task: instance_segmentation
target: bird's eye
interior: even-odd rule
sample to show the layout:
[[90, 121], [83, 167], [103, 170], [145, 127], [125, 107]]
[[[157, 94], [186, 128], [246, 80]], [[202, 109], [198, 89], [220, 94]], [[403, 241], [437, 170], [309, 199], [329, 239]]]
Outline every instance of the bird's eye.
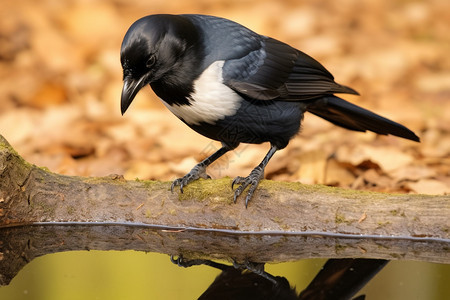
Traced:
[[146, 67], [149, 68], [150, 68], [155, 64], [156, 60], [156, 59], [154, 55], [151, 55], [148, 59], [146, 63]]

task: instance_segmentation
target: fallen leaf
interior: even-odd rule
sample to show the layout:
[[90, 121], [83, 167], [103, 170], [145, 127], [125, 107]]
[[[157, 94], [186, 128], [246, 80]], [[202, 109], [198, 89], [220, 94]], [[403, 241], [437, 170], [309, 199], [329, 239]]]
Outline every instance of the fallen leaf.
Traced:
[[188, 173], [198, 162], [192, 157], [187, 157], [182, 160], [182, 161], [178, 163], [172, 162], [169, 163], [169, 166], [170, 170], [176, 174], [180, 175], [184, 175]]
[[437, 180], [431, 179], [421, 179], [420, 181], [408, 183], [407, 186], [414, 191], [420, 194], [423, 194], [438, 195], [450, 193], [450, 185]]
[[406, 166], [390, 172], [390, 174], [395, 181], [409, 180], [412, 181], [418, 181], [418, 180], [432, 177], [437, 176], [436, 171], [429, 167], [425, 166], [418, 166], [412, 165], [410, 166]]
[[[139, 161], [134, 161], [126, 171], [124, 177], [129, 180], [133, 180], [137, 178], [140, 179], [163, 180], [170, 171], [173, 171], [166, 162], [160, 163], [151, 163], [146, 161], [138, 160]], [[192, 164], [191, 168], [194, 166]]]
[[300, 167], [295, 174], [302, 182], [314, 183], [318, 183], [322, 184], [325, 183], [325, 179], [326, 169], [328, 155], [325, 151], [317, 150], [315, 151], [311, 151], [305, 152], [300, 154], [300, 157], [296, 158], [300, 161]]
[[392, 147], [378, 147], [367, 145], [358, 145], [358, 146], [351, 148], [348, 147], [337, 150], [336, 156], [339, 161], [346, 161], [351, 163], [356, 166], [368, 160], [373, 162], [380, 166], [380, 168], [387, 172], [395, 170], [399, 168], [404, 167], [411, 163], [415, 159], [409, 154], [405, 153], [400, 149]]
[[360, 223], [364, 221], [367, 217], [367, 215], [365, 211], [361, 216], [359, 220], [358, 219], [358, 223]]
[[380, 174], [374, 169], [370, 169], [365, 172], [364, 172], [363, 176], [364, 180], [374, 186], [382, 188], [388, 188], [393, 187], [394, 183], [392, 179], [386, 175]]
[[58, 82], [54, 82], [50, 81], [51, 82], [45, 82], [41, 85], [32, 98], [30, 102], [30, 106], [31, 105], [38, 108], [43, 108], [49, 105], [54, 105], [63, 104], [67, 99], [68, 94], [66, 88], [62, 83]]
[[340, 163], [334, 159], [330, 159], [327, 163], [324, 183], [328, 185], [334, 185], [338, 184], [341, 186], [349, 186], [355, 181], [355, 177], [352, 172], [351, 172]]

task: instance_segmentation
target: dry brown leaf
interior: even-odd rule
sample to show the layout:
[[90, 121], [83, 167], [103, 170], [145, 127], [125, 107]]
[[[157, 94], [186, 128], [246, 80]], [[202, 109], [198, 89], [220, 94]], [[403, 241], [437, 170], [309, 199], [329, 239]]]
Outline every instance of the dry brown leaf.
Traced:
[[423, 142], [424, 144], [422, 148], [423, 153], [427, 156], [434, 157], [446, 157], [450, 156], [450, 134], [436, 128], [432, 128], [427, 130], [423, 136]]
[[365, 185], [364, 177], [361, 175], [362, 176], [358, 176], [351, 185], [350, 187], [353, 189], [362, 189]]
[[417, 82], [416, 85], [422, 90], [426, 92], [438, 92], [445, 91], [450, 92], [450, 72], [440, 72], [442, 73], [424, 74], [417, 78]]
[[325, 184], [330, 185], [334, 185], [338, 184], [341, 186], [349, 186], [355, 181], [355, 177], [352, 172], [351, 172], [342, 165], [335, 160], [334, 159], [330, 159], [327, 163], [326, 170]]
[[358, 223], [362, 223], [367, 217], [367, 213], [365, 211], [361, 216], [359, 220], [358, 219]]
[[437, 172], [431, 168], [426, 166], [418, 166], [410, 165], [412, 166], [407, 166], [390, 172], [390, 174], [395, 181], [400, 181], [404, 180], [417, 181], [421, 179], [423, 179], [433, 177], [437, 175]]
[[414, 159], [412, 155], [405, 153], [400, 149], [388, 146], [384, 147], [378, 147], [367, 145], [359, 145], [354, 147], [342, 147], [338, 149], [336, 156], [339, 161], [349, 162], [356, 166], [366, 161], [371, 161], [380, 166], [380, 168], [387, 172], [390, 172], [408, 165], [414, 161]]
[[142, 179], [162, 180], [166, 178], [167, 174], [170, 172], [170, 168], [167, 163], [151, 163], [144, 161], [133, 161], [130, 167], [126, 171], [124, 175], [125, 179], [132, 180], [137, 178]]
[[314, 151], [310, 151], [299, 154], [301, 155], [297, 158], [300, 163], [300, 167], [297, 171], [294, 176], [295, 176], [305, 183], [319, 183], [323, 184], [325, 182], [325, 178], [327, 162], [328, 155], [325, 151], [318, 150]]
[[[416, 182], [412, 182], [407, 184], [409, 188], [410, 188], [414, 191], [421, 194], [430, 194], [434, 195], [443, 194], [450, 194], [450, 185], [440, 181], [432, 179], [422, 179]], [[450, 201], [450, 197], [449, 195], [449, 199]]]
[[[355, 133], [341, 129], [310, 114], [305, 115], [304, 130], [286, 149], [277, 153], [265, 171], [270, 177], [279, 180], [300, 180], [311, 183], [319, 182], [356, 188], [398, 190], [404, 187], [420, 191], [445, 191], [450, 181], [450, 122], [445, 121], [450, 114], [449, 89], [450, 63], [448, 26], [443, 26], [450, 17], [449, 1], [393, 2], [366, 1], [364, 5], [351, 6], [332, 1], [320, 6], [306, 3], [263, 1], [255, 2], [253, 9], [259, 17], [248, 17], [236, 1], [227, 5], [209, 2], [201, 12], [232, 18], [264, 34], [276, 37], [314, 56], [333, 73], [338, 82], [351, 86], [361, 93], [362, 97], [343, 95], [345, 99], [405, 125], [421, 136], [422, 144], [407, 143], [395, 137], [380, 137], [370, 133]], [[125, 116], [120, 116], [120, 95], [122, 84], [122, 72], [119, 57], [120, 43], [126, 28], [146, 10], [155, 10], [155, 3], [131, 2], [125, 7], [112, 2], [61, 3], [28, 1], [2, 2], [3, 16], [0, 23], [0, 131], [25, 158], [64, 174], [88, 175], [126, 172], [132, 177], [168, 179], [183, 175], [220, 145], [192, 131], [169, 112], [148, 87], [139, 93]], [[207, 171], [214, 177], [245, 175], [262, 160], [268, 149], [267, 145], [243, 145], [210, 167]], [[156, 4], [156, 10], [181, 11], [189, 8], [191, 2], [178, 0]], [[327, 162], [327, 157], [334, 154], [335, 158]], [[72, 156], [85, 157], [76, 160]]]
[[37, 126], [35, 118], [34, 113], [27, 109], [20, 110], [13, 110], [2, 114], [0, 118], [0, 133], [13, 145], [18, 145], [25, 142], [29, 139], [32, 132]]
[[181, 161], [177, 163], [175, 162], [169, 162], [168, 165], [171, 171], [179, 175], [184, 175], [188, 173], [198, 162], [192, 157], [186, 157]]
[[90, 47], [89, 51], [97, 50], [102, 41], [107, 43], [118, 38], [115, 32], [117, 31], [121, 31], [120, 23], [117, 22], [118, 19], [117, 12], [112, 6], [107, 3], [95, 2], [89, 2], [82, 4], [77, 4], [73, 5], [68, 9], [68, 13], [60, 16], [60, 20], [65, 27], [64, 29], [70, 33], [71, 38], [86, 47]]
[[227, 160], [232, 168], [244, 170], [253, 169], [256, 165], [260, 163], [266, 154], [268, 152], [269, 148], [268, 144], [257, 145], [243, 144], [228, 154]]
[[30, 105], [39, 108], [43, 108], [49, 105], [54, 105], [63, 104], [67, 99], [68, 94], [65, 86], [60, 83], [54, 82], [44, 82], [37, 91], [30, 101]]
[[364, 180], [372, 185], [377, 187], [380, 188], [385, 188], [392, 187], [393, 185], [393, 180], [387, 176], [380, 174], [375, 170], [374, 169], [370, 169], [365, 172], [364, 172], [363, 176]]
[[370, 183], [375, 184], [380, 180], [381, 175], [374, 169], [370, 169], [366, 171], [365, 171], [362, 176], [364, 179], [366, 181]]

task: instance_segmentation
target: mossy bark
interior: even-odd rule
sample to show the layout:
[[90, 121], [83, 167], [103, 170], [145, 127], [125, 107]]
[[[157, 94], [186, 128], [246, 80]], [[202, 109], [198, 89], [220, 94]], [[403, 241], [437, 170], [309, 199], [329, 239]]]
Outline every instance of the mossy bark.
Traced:
[[[181, 252], [206, 258], [224, 258], [251, 259], [257, 261], [277, 261], [298, 259], [308, 257], [355, 257], [397, 259], [405, 258], [450, 263], [450, 200], [448, 195], [438, 196], [402, 194], [387, 194], [357, 191], [316, 185], [304, 185], [297, 183], [262, 181], [247, 209], [241, 201], [233, 204], [230, 178], [215, 180], [200, 180], [185, 187], [183, 194], [170, 192], [170, 183], [154, 181], [127, 181], [119, 176], [92, 178], [59, 175], [27, 163], [12, 148], [4, 138], [0, 136], [0, 260], [4, 264], [6, 252], [10, 254], [19, 249], [30, 258], [50, 252], [83, 249], [130, 249], [177, 254]], [[37, 248], [30, 246], [30, 239], [35, 240], [31, 245], [51, 243], [54, 247]], [[96, 237], [96, 243], [86, 238], [86, 232]], [[63, 240], [63, 245], [59, 248], [55, 238]], [[198, 232], [209, 232], [205, 236]]]

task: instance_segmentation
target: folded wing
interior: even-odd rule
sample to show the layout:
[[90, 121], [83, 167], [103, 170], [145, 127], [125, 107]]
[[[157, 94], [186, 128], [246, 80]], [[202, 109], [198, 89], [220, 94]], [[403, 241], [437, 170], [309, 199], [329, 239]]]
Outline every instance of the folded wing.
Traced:
[[304, 53], [288, 45], [274, 39], [266, 37], [262, 39], [260, 48], [255, 49], [245, 56], [241, 58], [227, 61], [224, 66], [224, 83], [236, 91], [251, 98], [261, 100], [271, 100], [276, 99], [294, 101], [307, 100], [320, 97], [328, 94], [338, 93], [359, 94], [351, 88], [336, 83], [331, 73], [326, 70], [321, 64], [311, 57]]

